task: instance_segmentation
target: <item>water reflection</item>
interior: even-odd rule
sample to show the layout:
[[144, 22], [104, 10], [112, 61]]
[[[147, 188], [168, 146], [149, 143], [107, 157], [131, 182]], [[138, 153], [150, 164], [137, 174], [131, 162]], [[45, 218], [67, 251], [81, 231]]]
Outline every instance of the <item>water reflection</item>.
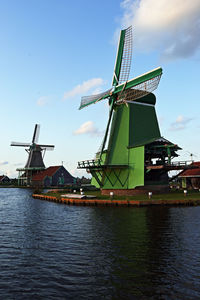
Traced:
[[[102, 265], [107, 272], [108, 286], [112, 286], [112, 295], [120, 299], [132, 298], [134, 296], [158, 299], [163, 296], [176, 299], [177, 295], [182, 299], [198, 298], [200, 295], [199, 281], [194, 279], [194, 274], [193, 270], [187, 267], [187, 259], [190, 258], [190, 268], [195, 266], [195, 273], [198, 279], [198, 273], [200, 269], [200, 264], [195, 260], [200, 257], [196, 247], [187, 240], [192, 239], [196, 236], [197, 227], [193, 232], [192, 237], [188, 236], [183, 229], [186, 225], [185, 222], [185, 212], [189, 209], [189, 215], [194, 210], [199, 210], [199, 208], [173, 208], [165, 207], [156, 208], [148, 207], [150, 208], [113, 209], [96, 210], [94, 220], [99, 219], [100, 244], [105, 246], [103, 256], [99, 254], [100, 258], [97, 268], [102, 271]], [[185, 237], [188, 245], [192, 246], [192, 250], [197, 256], [193, 263], [191, 261], [191, 251], [185, 247]]]
[[0, 284], [4, 288], [0, 291], [0, 295], [4, 299], [131, 299], [200, 299], [199, 279], [200, 269], [200, 230], [200, 207], [168, 207], [126, 208], [91, 207], [75, 207], [32, 199], [31, 191], [14, 189], [0, 189], [1, 204], [0, 209], [0, 234], [1, 242], [0, 255], [1, 271]]

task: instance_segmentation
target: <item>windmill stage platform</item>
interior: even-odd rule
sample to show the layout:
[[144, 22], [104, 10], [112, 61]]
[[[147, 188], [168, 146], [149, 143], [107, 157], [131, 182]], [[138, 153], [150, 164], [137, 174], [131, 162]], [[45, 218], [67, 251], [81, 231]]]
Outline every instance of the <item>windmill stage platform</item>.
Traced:
[[178, 161], [176, 162], [171, 162], [171, 164], [157, 164], [147, 165], [145, 166], [147, 170], [154, 170], [163, 169], [168, 171], [177, 170], [184, 170], [198, 168], [197, 166], [193, 165], [191, 165], [191, 161]]
[[[121, 196], [125, 195], [129, 196], [134, 195], [145, 194], [149, 191], [153, 191], [155, 193], [168, 193], [170, 189], [168, 184], [145, 184], [142, 186], [135, 187], [134, 189], [127, 188], [119, 189], [121, 188], [114, 189], [114, 183], [112, 180], [114, 173], [115, 178], [115, 182], [120, 180], [120, 170], [127, 169], [129, 164], [119, 165], [105, 165], [107, 164], [102, 165], [100, 160], [88, 160], [84, 161], [78, 162], [78, 169], [86, 169], [89, 174], [90, 172], [98, 183], [100, 187], [103, 187], [101, 183], [103, 179], [108, 181], [112, 187], [109, 189], [101, 188], [101, 195], [110, 195], [111, 191], [115, 195]], [[161, 162], [157, 161], [157, 164], [144, 164], [147, 173], [151, 171], [151, 170], [167, 172], [169, 171], [178, 170], [182, 171], [185, 170], [198, 168], [199, 167], [192, 164], [191, 165], [191, 161], [179, 161], [173, 162], [169, 161], [161, 164]]]

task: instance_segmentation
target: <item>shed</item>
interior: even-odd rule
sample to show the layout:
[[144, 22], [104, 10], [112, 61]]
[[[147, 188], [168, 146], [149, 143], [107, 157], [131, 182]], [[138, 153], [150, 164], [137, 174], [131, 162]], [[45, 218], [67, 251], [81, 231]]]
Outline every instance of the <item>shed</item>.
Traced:
[[33, 176], [31, 181], [31, 185], [34, 186], [50, 187], [51, 186], [57, 187], [58, 186], [70, 185], [74, 183], [75, 183], [75, 178], [63, 167], [65, 166], [51, 166], [46, 169]]
[[1, 175], [0, 178], [0, 182], [1, 184], [8, 183], [10, 182], [10, 178], [9, 177], [5, 175]]

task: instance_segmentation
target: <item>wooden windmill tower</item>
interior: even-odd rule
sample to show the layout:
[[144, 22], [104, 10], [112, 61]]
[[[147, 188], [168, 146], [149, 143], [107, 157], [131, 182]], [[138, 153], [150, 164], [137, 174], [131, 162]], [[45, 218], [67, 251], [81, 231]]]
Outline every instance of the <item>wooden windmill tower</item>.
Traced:
[[19, 185], [30, 185], [31, 183], [32, 176], [45, 169], [45, 166], [43, 160], [46, 150], [52, 150], [54, 149], [54, 145], [50, 145], [38, 144], [40, 125], [36, 123], [34, 130], [32, 141], [31, 143], [27, 143], [11, 142], [11, 146], [25, 147], [27, 149], [25, 149], [28, 153], [28, 159], [26, 164], [24, 168], [17, 169], [18, 172], [19, 170], [19, 174], [18, 181]]
[[[146, 160], [150, 161], [148, 165], [152, 165], [152, 159], [156, 158], [165, 164], [166, 160], [169, 156], [169, 148], [171, 152], [170, 156], [177, 156], [174, 150], [178, 150], [177, 146], [164, 139], [159, 141], [161, 137], [155, 109], [156, 97], [151, 92], [157, 88], [162, 74], [162, 69], [158, 68], [135, 78], [128, 80], [130, 70], [132, 54], [132, 26], [121, 31], [118, 48], [112, 83], [112, 88], [98, 95], [86, 96], [81, 99], [80, 109], [105, 99], [109, 101], [110, 108], [108, 122], [101, 148], [94, 160], [83, 161], [78, 163], [78, 168], [86, 168], [93, 176], [92, 183], [101, 188], [104, 194], [114, 190], [119, 194], [131, 194], [136, 188], [145, 186], [145, 182], [146, 174], [150, 174], [150, 170], [146, 168]], [[160, 180], [160, 176], [157, 171], [156, 176], [158, 183]], [[156, 143], [153, 148], [150, 147], [151, 143]], [[158, 157], [154, 152], [155, 148], [158, 153]], [[161, 146], [161, 153], [157, 149]], [[169, 144], [168, 148], [162, 145]]]

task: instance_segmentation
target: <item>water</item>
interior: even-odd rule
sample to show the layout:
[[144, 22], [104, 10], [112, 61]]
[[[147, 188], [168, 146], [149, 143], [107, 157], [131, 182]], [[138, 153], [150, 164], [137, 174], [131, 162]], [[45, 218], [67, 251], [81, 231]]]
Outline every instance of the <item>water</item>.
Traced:
[[200, 299], [200, 207], [149, 207], [145, 208], [95, 207], [69, 206], [40, 200], [32, 199], [30, 190], [16, 189], [0, 189], [0, 299], [83, 299]]

